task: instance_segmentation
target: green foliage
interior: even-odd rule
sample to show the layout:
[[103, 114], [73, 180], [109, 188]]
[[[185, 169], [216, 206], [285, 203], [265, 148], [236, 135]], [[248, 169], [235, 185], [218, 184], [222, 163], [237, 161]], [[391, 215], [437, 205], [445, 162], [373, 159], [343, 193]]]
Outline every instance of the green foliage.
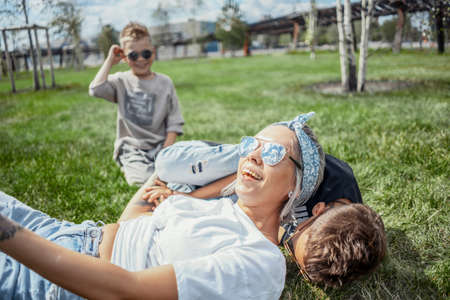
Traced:
[[[380, 25], [372, 27], [371, 32], [371, 37], [379, 38], [384, 41], [389, 42], [393, 42], [396, 30], [397, 17], [387, 20]], [[412, 25], [411, 20], [411, 16], [407, 15], [405, 18], [405, 21], [403, 29], [403, 40], [407, 40], [418, 41], [420, 38], [421, 34], [417, 28]]]
[[289, 45], [292, 41], [291, 34], [287, 33], [288, 34], [283, 34], [279, 36], [279, 39], [278, 44], [282, 46], [289, 46]]
[[119, 44], [119, 32], [114, 29], [110, 24], [103, 26], [101, 32], [98, 37], [97, 42], [99, 48], [103, 53], [105, 58], [106, 57], [107, 57], [110, 47], [115, 44]]
[[[298, 52], [294, 55], [259, 56], [231, 59], [213, 59], [157, 61], [152, 69], [169, 75], [174, 81], [186, 122], [184, 135], [178, 140], [202, 139], [230, 143], [237, 143], [241, 136], [255, 134], [263, 127], [276, 121], [290, 119], [301, 112], [315, 111], [317, 115], [310, 122], [326, 152], [345, 160], [351, 165], [358, 180], [364, 201], [382, 215], [387, 232], [389, 255], [375, 274], [341, 289], [326, 289], [308, 284], [297, 274], [294, 263], [288, 259], [286, 287], [281, 299], [448, 299], [450, 271], [450, 207], [448, 202], [450, 165], [449, 112], [450, 56], [418, 51], [405, 51], [398, 55], [392, 55], [390, 50], [370, 52], [368, 80], [408, 80], [411, 87], [389, 92], [368, 94], [328, 95], [314, 92], [309, 86], [320, 82], [339, 81], [338, 53], [317, 52], [318, 59], [312, 62], [307, 52]], [[88, 69], [81, 72], [57, 69], [56, 78], [59, 89], [10, 94], [8, 78], [0, 79], [0, 190], [12, 195], [35, 208], [43, 210], [52, 216], [78, 222], [88, 219], [115, 222], [136, 189], [127, 185], [119, 168], [112, 159], [117, 107], [109, 102], [87, 96], [88, 86], [98, 69]], [[18, 88], [29, 86], [30, 74], [19, 74]], [[125, 70], [125, 65], [119, 64], [112, 71]]]
[[73, 41], [79, 41], [81, 34], [81, 26], [83, 19], [81, 15], [81, 10], [75, 6], [72, 2], [68, 1], [60, 1], [55, 5], [53, 11], [54, 17], [49, 25], [55, 27], [56, 31], [55, 32], [62, 35], [67, 39]]
[[71, 63], [78, 70], [83, 69], [83, 56], [81, 48], [81, 25], [83, 21], [83, 17], [81, 15], [81, 9], [76, 6], [74, 2], [68, 1], [58, 1], [53, 9], [54, 17], [50, 23], [50, 25], [56, 29], [55, 33], [63, 36], [66, 41], [70, 41], [74, 46], [72, 54], [72, 59]]
[[159, 1], [156, 9], [152, 13], [152, 18], [158, 23], [160, 27], [160, 31], [152, 36], [152, 42], [156, 45], [170, 45], [172, 42], [172, 36], [170, 26], [170, 15], [173, 8], [170, 7], [166, 5], [165, 6], [163, 1]]
[[218, 19], [216, 25], [216, 30], [215, 34], [217, 39], [221, 41], [225, 49], [236, 50], [242, 48], [244, 44], [246, 33], [246, 24], [242, 19], [243, 17], [241, 12], [237, 1], [227, 0], [222, 8], [222, 15]]

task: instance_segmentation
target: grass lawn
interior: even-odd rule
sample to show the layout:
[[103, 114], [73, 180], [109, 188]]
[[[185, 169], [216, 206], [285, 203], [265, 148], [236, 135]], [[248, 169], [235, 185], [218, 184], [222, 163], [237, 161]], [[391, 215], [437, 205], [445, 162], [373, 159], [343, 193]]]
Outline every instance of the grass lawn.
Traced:
[[[168, 74], [174, 81], [186, 122], [183, 140], [202, 139], [231, 143], [237, 143], [241, 136], [255, 134], [258, 130], [275, 121], [289, 120], [301, 112], [316, 111], [316, 116], [309, 122], [327, 152], [349, 162], [359, 182], [364, 201], [380, 213], [385, 223], [389, 246], [388, 256], [375, 274], [342, 289], [324, 289], [306, 283], [295, 273], [295, 264], [288, 260], [288, 274], [282, 299], [442, 299], [450, 297], [450, 209], [449, 200], [450, 56], [424, 52], [405, 52], [400, 55], [379, 51], [371, 55], [368, 64], [368, 79], [373, 80], [407, 80], [414, 84], [409, 89], [362, 95], [327, 95], [314, 92], [309, 86], [315, 83], [339, 80], [338, 53], [318, 53], [317, 61], [311, 61], [307, 53], [291, 55], [257, 56], [251, 58], [182, 60], [155, 63], [153, 70]], [[89, 97], [86, 90], [98, 69], [87, 69], [81, 72], [58, 70], [56, 74], [58, 89], [35, 92], [29, 91], [11, 95], [7, 78], [0, 79], [0, 189], [32, 206], [56, 217], [78, 222], [87, 219], [114, 222], [136, 189], [127, 185], [119, 169], [111, 159], [115, 134], [116, 106], [106, 101]], [[32, 86], [29, 74], [19, 74], [17, 86], [23, 88]], [[113, 70], [126, 69], [123, 64]]]

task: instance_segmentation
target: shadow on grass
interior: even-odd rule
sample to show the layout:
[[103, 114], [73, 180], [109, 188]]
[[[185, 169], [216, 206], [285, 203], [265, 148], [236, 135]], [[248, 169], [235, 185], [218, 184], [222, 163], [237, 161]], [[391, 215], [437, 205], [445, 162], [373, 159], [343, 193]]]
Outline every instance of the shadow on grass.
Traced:
[[450, 85], [450, 81], [444, 79], [440, 80], [419, 80], [421, 81], [413, 80], [408, 81], [402, 80], [394, 80], [383, 78], [367, 81], [365, 91], [361, 93], [357, 92], [350, 92], [344, 93], [341, 89], [341, 82], [335, 80], [312, 83], [299, 83], [288, 86], [285, 90], [289, 93], [296, 93], [301, 92], [309, 94], [316, 94], [325, 96], [342, 97], [346, 97], [349, 95], [358, 95], [362, 96], [367, 95], [390, 95], [391, 93], [408, 91], [412, 92], [415, 91], [417, 92], [431, 89], [435, 90], [437, 89], [448, 90], [448, 86]]
[[19, 89], [14, 93], [10, 90], [0, 91], [0, 96], [7, 96], [18, 95], [22, 94], [35, 92], [37, 93], [45, 91], [63, 91], [72, 90], [85, 89], [85, 86], [79, 83], [73, 83], [69, 84], [58, 84], [53, 88], [49, 86], [45, 88], [41, 87], [39, 90], [35, 91], [33, 87], [28, 87]]
[[402, 230], [394, 228], [387, 229], [388, 248], [388, 255], [384, 260], [381, 266], [372, 274], [339, 288], [329, 288], [311, 284], [305, 281], [299, 273], [296, 264], [287, 256], [287, 267], [286, 286], [281, 299], [391, 299], [445, 299], [445, 291], [439, 292], [438, 287], [424, 272], [425, 264], [421, 259], [420, 252]]

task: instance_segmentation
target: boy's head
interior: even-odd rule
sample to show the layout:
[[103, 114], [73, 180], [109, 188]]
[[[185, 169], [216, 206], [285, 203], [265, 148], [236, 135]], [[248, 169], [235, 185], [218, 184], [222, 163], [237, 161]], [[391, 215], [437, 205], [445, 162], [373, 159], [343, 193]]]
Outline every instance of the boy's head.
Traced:
[[368, 206], [360, 204], [348, 204], [329, 209], [315, 218], [299, 237], [296, 242], [295, 255], [301, 267], [302, 271], [311, 281], [331, 286], [340, 286], [372, 271], [379, 265], [386, 253], [386, 240], [384, 226], [380, 216]]
[[146, 26], [135, 22], [131, 22], [125, 26], [121, 32], [120, 37], [120, 45], [124, 52], [125, 58], [133, 73], [137, 76], [146, 76], [151, 74], [150, 68], [153, 62], [154, 54], [154, 50], [151, 43], [151, 36]]

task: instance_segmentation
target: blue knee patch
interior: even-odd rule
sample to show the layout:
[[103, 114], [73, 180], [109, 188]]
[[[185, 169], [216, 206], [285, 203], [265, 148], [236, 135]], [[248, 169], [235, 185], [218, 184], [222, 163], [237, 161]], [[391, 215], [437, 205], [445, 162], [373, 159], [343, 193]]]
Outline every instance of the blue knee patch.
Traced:
[[191, 165], [191, 169], [193, 174], [202, 173], [207, 162], [208, 161], [199, 161], [194, 164]]
[[221, 153], [223, 150], [223, 145], [219, 145], [219, 146], [213, 148], [213, 152], [216, 153]]

